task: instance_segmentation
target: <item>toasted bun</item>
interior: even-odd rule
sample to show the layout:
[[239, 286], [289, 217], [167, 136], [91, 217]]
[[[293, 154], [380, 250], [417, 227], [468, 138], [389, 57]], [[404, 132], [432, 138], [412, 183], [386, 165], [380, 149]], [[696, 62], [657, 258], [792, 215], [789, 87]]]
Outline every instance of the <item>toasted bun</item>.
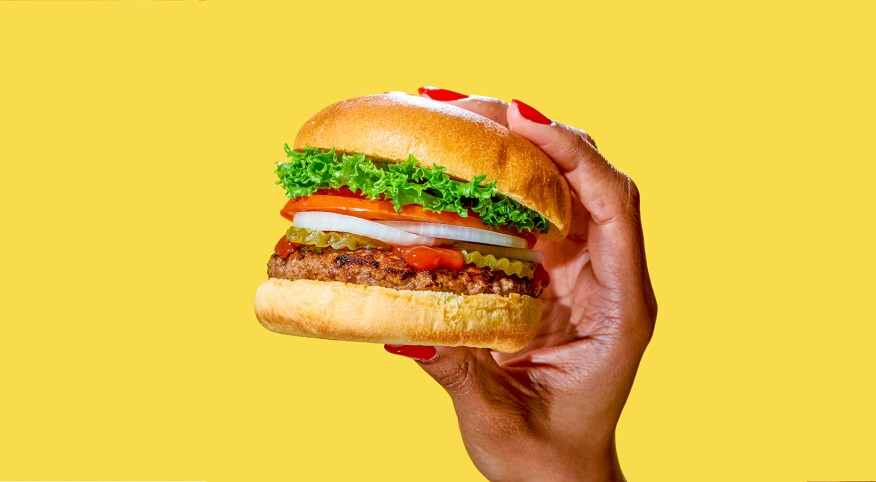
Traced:
[[336, 282], [269, 278], [258, 288], [255, 301], [256, 316], [264, 327], [276, 332], [300, 336], [379, 343], [481, 347], [503, 352], [518, 352], [533, 339], [540, 318], [541, 301], [532, 297], [514, 294], [507, 297], [492, 294], [460, 295], [442, 292], [398, 290], [376, 286], [367, 286]]
[[569, 188], [561, 172], [544, 153], [524, 138], [493, 121], [455, 106], [419, 97], [398, 93], [367, 96], [346, 100], [325, 108], [304, 124], [294, 142], [294, 149], [308, 147], [337, 150], [348, 153], [362, 153], [372, 157], [394, 161], [406, 160], [411, 154], [424, 166], [445, 166], [449, 175], [466, 181], [485, 173], [488, 181], [498, 180], [496, 187], [504, 194], [545, 216], [552, 225], [547, 237], [553, 239], [563, 238], [569, 231], [571, 213]]

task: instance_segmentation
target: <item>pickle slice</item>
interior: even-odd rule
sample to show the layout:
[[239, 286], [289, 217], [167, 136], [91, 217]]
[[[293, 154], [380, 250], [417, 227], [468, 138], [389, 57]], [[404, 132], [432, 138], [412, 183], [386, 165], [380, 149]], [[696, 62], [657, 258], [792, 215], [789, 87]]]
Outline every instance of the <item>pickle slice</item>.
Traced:
[[334, 249], [347, 249], [351, 250], [360, 249], [375, 249], [386, 250], [390, 249], [390, 245], [374, 239], [354, 234], [339, 232], [326, 232], [306, 229], [293, 226], [286, 232], [286, 238], [288, 242], [298, 244], [313, 246], [322, 248], [326, 247], [330, 247]]
[[479, 252], [462, 250], [465, 264], [473, 264], [480, 268], [488, 268], [494, 270], [500, 270], [504, 272], [508, 275], [515, 275], [522, 278], [533, 278], [535, 265], [533, 263], [505, 258], [497, 258], [493, 255], [483, 255]]

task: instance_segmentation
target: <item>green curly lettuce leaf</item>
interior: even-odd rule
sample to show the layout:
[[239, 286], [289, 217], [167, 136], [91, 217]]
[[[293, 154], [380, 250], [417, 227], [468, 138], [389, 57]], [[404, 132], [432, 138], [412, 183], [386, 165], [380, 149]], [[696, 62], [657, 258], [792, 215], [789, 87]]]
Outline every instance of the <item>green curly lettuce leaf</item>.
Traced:
[[488, 268], [495, 271], [499, 270], [503, 271], [508, 275], [515, 275], [522, 278], [531, 278], [534, 276], [535, 264], [528, 262], [517, 260], [513, 260], [506, 258], [496, 258], [493, 254], [484, 255], [476, 251], [462, 251], [465, 264], [473, 264], [480, 268]]
[[336, 232], [326, 232], [306, 229], [293, 226], [288, 229], [286, 236], [287, 241], [291, 243], [312, 246], [320, 248], [329, 247], [336, 249], [347, 249], [351, 250], [362, 249], [375, 249], [386, 250], [392, 248], [388, 244], [366, 237], [348, 233]]
[[276, 172], [279, 178], [278, 182], [286, 191], [287, 197], [294, 198], [311, 195], [319, 189], [336, 189], [346, 187], [371, 199], [384, 198], [392, 203], [396, 211], [401, 211], [403, 206], [411, 204], [422, 206], [426, 211], [437, 212], [450, 211], [467, 218], [469, 211], [476, 213], [484, 224], [493, 228], [508, 226], [515, 228], [518, 232], [536, 230], [545, 233], [549, 228], [549, 223], [542, 215], [501, 194], [495, 186], [496, 180], [486, 182], [486, 175], [477, 176], [469, 182], [453, 180], [444, 172], [446, 168], [436, 165], [430, 168], [417, 165], [418, 161], [411, 155], [405, 162], [394, 163], [371, 159], [362, 154], [339, 154], [334, 151], [306, 148], [302, 151], [291, 150], [287, 145], [285, 149], [288, 158], [286, 162], [278, 162]]

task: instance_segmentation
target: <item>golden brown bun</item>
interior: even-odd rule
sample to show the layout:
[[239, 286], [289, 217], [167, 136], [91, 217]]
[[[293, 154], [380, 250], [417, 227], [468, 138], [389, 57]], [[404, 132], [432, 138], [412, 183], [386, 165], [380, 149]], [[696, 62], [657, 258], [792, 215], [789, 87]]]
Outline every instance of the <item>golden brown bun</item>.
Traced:
[[346, 100], [323, 109], [302, 126], [294, 143], [295, 150], [307, 147], [327, 149], [334, 148], [341, 152], [358, 153], [385, 160], [404, 161], [412, 154], [422, 165], [430, 167], [434, 164], [446, 167], [449, 175], [467, 181], [486, 173], [488, 181], [498, 180], [496, 187], [504, 194], [545, 216], [552, 225], [547, 237], [553, 239], [563, 238], [568, 232], [571, 214], [570, 192], [565, 179], [553, 162], [540, 150], [527, 140], [495, 122], [461, 108], [436, 101], [410, 95], [394, 93], [367, 96]]
[[492, 294], [460, 295], [442, 292], [398, 290], [376, 286], [367, 286], [336, 282], [269, 278], [258, 288], [255, 301], [256, 316], [264, 327], [276, 332], [301, 336], [353, 341], [399, 344], [483, 347], [503, 352], [516, 352], [532, 341], [540, 319], [541, 301], [532, 297], [514, 294], [507, 297]]

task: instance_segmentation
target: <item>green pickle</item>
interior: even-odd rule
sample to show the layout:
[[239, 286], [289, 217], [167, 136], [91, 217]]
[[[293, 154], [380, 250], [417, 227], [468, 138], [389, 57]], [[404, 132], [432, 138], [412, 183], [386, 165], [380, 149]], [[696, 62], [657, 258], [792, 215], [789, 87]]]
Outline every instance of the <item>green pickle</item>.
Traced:
[[462, 250], [465, 264], [473, 264], [480, 268], [486, 267], [493, 270], [500, 270], [504, 272], [508, 275], [515, 275], [522, 278], [533, 278], [535, 265], [533, 263], [505, 258], [497, 258], [492, 254], [483, 255], [479, 252]]
[[313, 246], [320, 248], [329, 247], [336, 249], [347, 249], [351, 250], [362, 249], [374, 249], [387, 250], [391, 248], [389, 245], [380, 241], [365, 237], [348, 233], [336, 232], [325, 232], [312, 230], [291, 226], [286, 234], [286, 239], [291, 243]]

